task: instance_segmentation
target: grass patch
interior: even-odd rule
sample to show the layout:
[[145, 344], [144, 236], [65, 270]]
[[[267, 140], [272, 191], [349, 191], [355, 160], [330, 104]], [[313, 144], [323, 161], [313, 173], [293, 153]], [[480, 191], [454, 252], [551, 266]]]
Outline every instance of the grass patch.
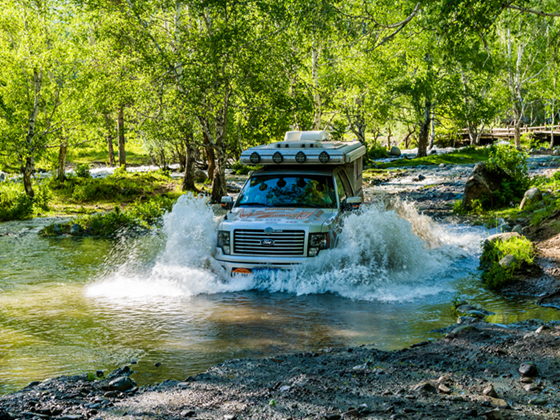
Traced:
[[392, 178], [404, 175], [405, 171], [401, 169], [387, 169], [369, 168], [364, 170], [362, 176], [364, 182], [369, 182], [374, 181], [375, 184], [379, 183], [384, 182]]
[[114, 237], [124, 233], [142, 233], [148, 231], [154, 227], [161, 226], [162, 217], [166, 212], [170, 211], [176, 199], [160, 196], [152, 199], [146, 202], [136, 202], [125, 210], [121, 211], [119, 207], [115, 207], [113, 211], [106, 213], [101, 213], [81, 216], [71, 221], [65, 223], [49, 225], [40, 231], [40, 235], [46, 237], [54, 237], [62, 235], [84, 236], [107, 237]]
[[44, 185], [39, 184], [34, 186], [35, 197], [31, 198], [26, 194], [22, 183], [9, 183], [5, 182], [0, 184], [0, 221], [23, 220], [30, 218], [35, 214], [41, 211], [48, 211], [49, 208], [50, 192]]
[[[493, 242], [486, 241], [483, 247], [483, 253], [480, 260], [480, 266], [483, 271], [482, 276], [483, 283], [491, 289], [500, 289], [515, 278], [515, 273], [521, 268], [533, 264], [535, 255], [535, 250], [532, 242], [523, 237], [513, 237], [506, 241], [496, 240]], [[508, 266], [503, 266], [498, 262], [508, 255], [515, 257], [515, 260]]]
[[432, 155], [424, 157], [411, 159], [400, 159], [395, 161], [383, 163], [376, 163], [376, 168], [408, 167], [413, 167], [423, 165], [438, 165], [443, 163], [447, 165], [466, 164], [471, 164], [487, 160], [489, 155], [489, 149], [485, 148], [477, 148], [472, 147], [445, 154], [436, 155]]
[[113, 175], [102, 178], [95, 178], [72, 176], [62, 182], [51, 178], [46, 185], [50, 189], [52, 197], [52, 209], [58, 213], [84, 213], [112, 209], [117, 205], [130, 204], [139, 199], [146, 200], [162, 194], [166, 194], [171, 197], [177, 197], [181, 194], [177, 190], [180, 181], [171, 179], [166, 173], [161, 171], [144, 173], [131, 173], [116, 169]]

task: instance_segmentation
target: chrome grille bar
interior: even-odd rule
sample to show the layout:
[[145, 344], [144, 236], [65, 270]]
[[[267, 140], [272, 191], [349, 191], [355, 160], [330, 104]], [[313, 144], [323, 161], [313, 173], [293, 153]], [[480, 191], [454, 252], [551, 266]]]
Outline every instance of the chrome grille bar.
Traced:
[[[297, 256], [304, 255], [305, 237], [305, 231], [299, 230], [284, 230], [281, 232], [275, 232], [267, 235], [264, 230], [257, 230], [247, 229], [245, 230], [234, 230], [234, 245], [233, 250], [234, 254], [266, 255], [277, 256]], [[264, 240], [270, 240], [274, 242], [273, 245], [264, 245], [260, 242]]]

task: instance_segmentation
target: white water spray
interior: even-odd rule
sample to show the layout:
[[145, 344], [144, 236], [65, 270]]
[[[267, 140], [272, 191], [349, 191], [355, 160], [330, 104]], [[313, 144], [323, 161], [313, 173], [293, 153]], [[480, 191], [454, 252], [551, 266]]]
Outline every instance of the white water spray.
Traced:
[[133, 270], [130, 263], [123, 264], [88, 287], [87, 296], [129, 299], [155, 297], [180, 297], [255, 289], [299, 294], [335, 293], [348, 298], [367, 300], [402, 301], [450, 290], [449, 280], [464, 274], [466, 260], [474, 260], [472, 255], [478, 252], [483, 233], [471, 231], [469, 235], [454, 235], [450, 228], [445, 232], [429, 218], [418, 214], [412, 204], [395, 201], [363, 206], [361, 211], [345, 217], [343, 231], [337, 248], [324, 251], [292, 271], [273, 273], [266, 276], [252, 276], [244, 278], [226, 278], [222, 268], [211, 256], [216, 239], [218, 220], [205, 200], [188, 194], [181, 197], [164, 219], [165, 246], [150, 266], [139, 264]]

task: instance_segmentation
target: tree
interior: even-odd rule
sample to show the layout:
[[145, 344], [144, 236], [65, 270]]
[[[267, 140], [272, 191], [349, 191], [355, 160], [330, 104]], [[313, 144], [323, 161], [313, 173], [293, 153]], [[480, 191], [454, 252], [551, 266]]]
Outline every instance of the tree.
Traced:
[[2, 0], [0, 15], [0, 66], [2, 70], [0, 85], [0, 141], [2, 145], [2, 151], [13, 163], [17, 164], [22, 175], [25, 191], [28, 196], [33, 197], [32, 176], [35, 169], [35, 160], [51, 145], [53, 134], [61, 130], [60, 109], [66, 98], [69, 88], [76, 78], [78, 63], [72, 56], [71, 37], [67, 30], [72, 13], [66, 5], [53, 0], [42, 1], [30, 0], [10, 1]]

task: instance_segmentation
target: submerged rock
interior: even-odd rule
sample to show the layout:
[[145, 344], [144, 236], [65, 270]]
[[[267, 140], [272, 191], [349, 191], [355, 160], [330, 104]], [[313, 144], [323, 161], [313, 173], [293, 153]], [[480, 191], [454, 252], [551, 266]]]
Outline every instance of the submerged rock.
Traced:
[[109, 383], [109, 388], [113, 390], [117, 390], [123, 392], [133, 388], [136, 386], [136, 382], [133, 379], [128, 376], [122, 376], [124, 377], [119, 377], [113, 380]]

